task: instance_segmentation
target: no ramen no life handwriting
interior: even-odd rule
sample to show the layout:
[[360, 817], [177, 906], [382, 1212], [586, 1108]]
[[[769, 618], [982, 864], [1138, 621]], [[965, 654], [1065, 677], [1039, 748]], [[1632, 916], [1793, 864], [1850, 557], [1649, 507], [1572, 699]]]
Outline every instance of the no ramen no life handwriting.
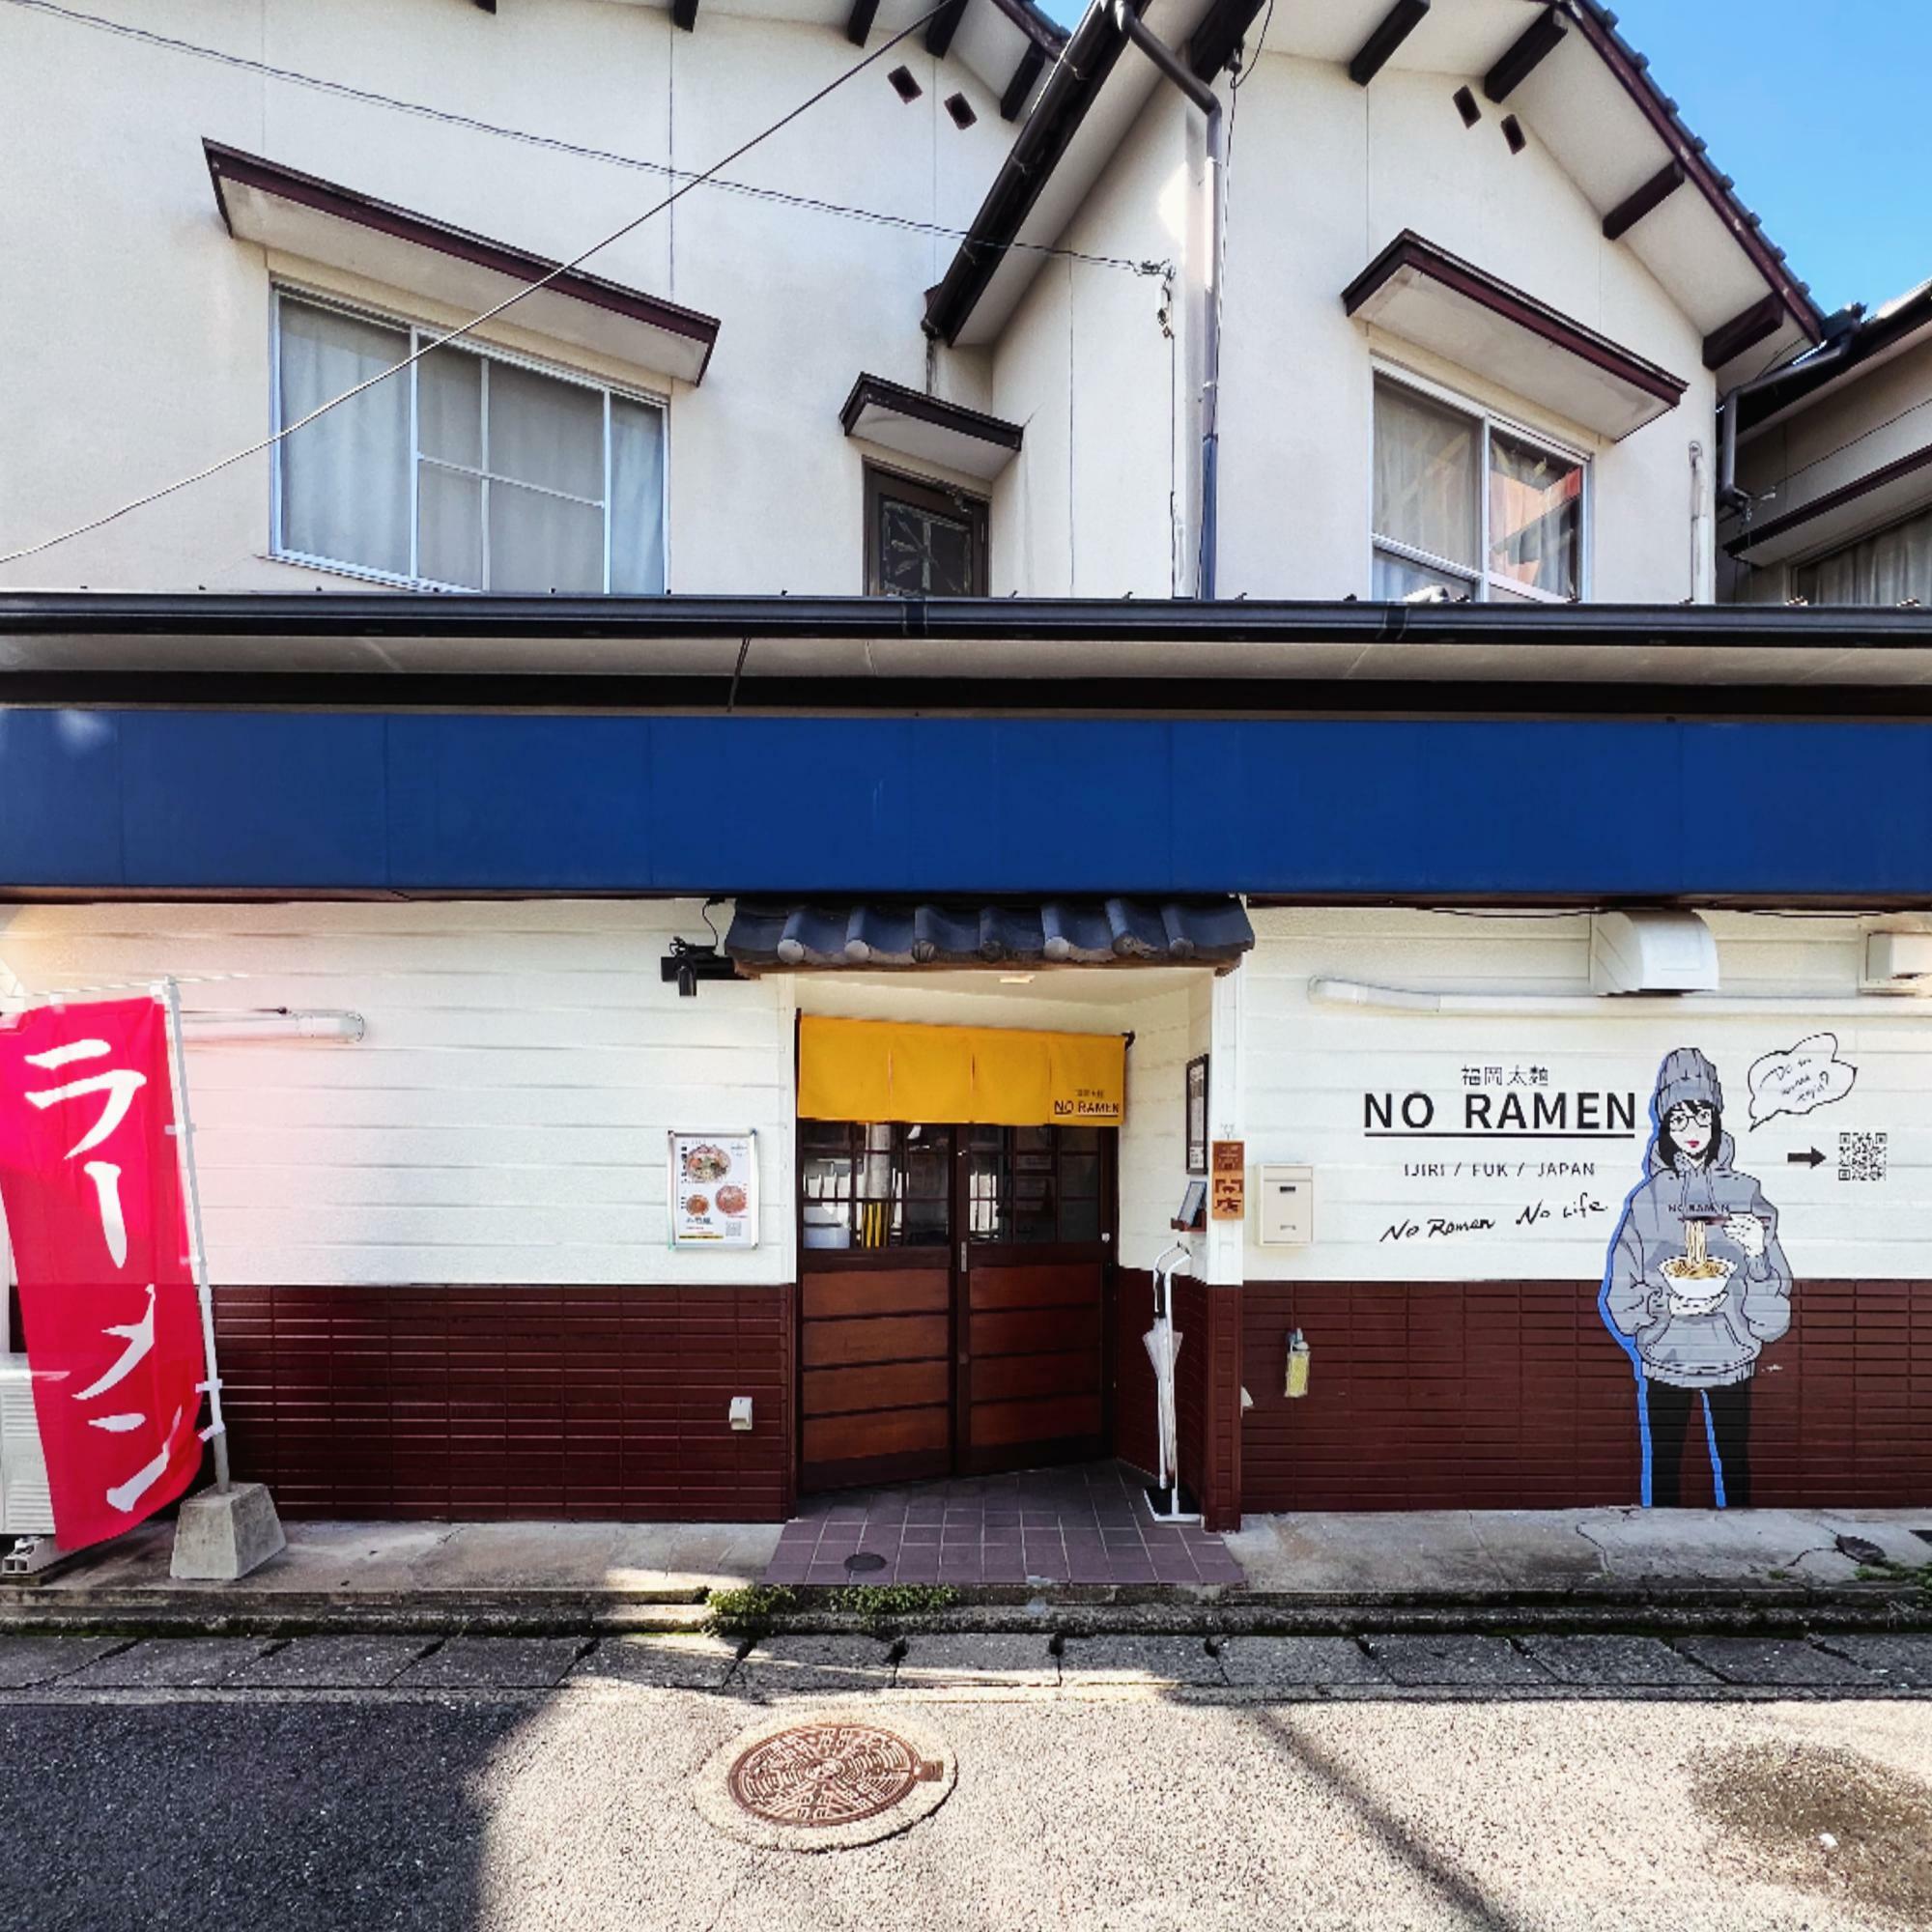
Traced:
[[1596, 1090], [1506, 1092], [1463, 1091], [1460, 1109], [1438, 1108], [1434, 1096], [1420, 1090], [1404, 1094], [1364, 1092], [1364, 1136], [1378, 1138], [1480, 1138], [1484, 1137], [1635, 1139], [1640, 1109], [1636, 1093]]

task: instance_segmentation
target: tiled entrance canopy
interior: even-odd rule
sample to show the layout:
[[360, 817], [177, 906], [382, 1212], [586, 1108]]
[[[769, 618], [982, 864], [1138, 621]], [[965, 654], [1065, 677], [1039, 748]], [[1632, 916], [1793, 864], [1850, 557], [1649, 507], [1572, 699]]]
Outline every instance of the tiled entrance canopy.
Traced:
[[757, 967], [905, 967], [917, 965], [1193, 963], [1230, 964], [1254, 946], [1254, 933], [1241, 902], [1232, 896], [1153, 901], [1117, 897], [982, 904], [868, 900], [804, 903], [739, 902], [724, 943], [726, 952], [743, 965]]

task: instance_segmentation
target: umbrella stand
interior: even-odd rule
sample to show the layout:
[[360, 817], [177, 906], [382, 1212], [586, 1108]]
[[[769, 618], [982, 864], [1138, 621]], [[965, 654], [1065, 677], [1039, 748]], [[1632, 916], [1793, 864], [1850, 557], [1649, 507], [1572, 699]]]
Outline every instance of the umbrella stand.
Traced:
[[1178, 1463], [1178, 1426], [1175, 1380], [1176, 1363], [1183, 1338], [1173, 1324], [1172, 1279], [1174, 1265], [1189, 1254], [1183, 1243], [1175, 1243], [1156, 1260], [1152, 1271], [1154, 1307], [1153, 1324], [1143, 1338], [1153, 1369], [1156, 1394], [1156, 1483], [1147, 1491], [1150, 1511], [1156, 1521], [1174, 1524], [1199, 1524], [1204, 1519], [1182, 1507]]

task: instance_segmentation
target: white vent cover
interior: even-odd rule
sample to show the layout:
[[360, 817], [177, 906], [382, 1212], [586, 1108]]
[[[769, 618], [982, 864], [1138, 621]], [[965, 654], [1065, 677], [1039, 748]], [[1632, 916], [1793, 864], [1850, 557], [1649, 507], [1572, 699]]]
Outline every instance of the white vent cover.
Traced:
[[1919, 990], [1918, 983], [1932, 979], [1932, 932], [1911, 931], [1876, 931], [1867, 936], [1864, 984], [1883, 990], [1905, 991]]
[[1719, 959], [1714, 936], [1697, 913], [1685, 910], [1646, 909], [1594, 914], [1591, 928], [1591, 985], [1597, 995], [1716, 992], [1719, 984]]

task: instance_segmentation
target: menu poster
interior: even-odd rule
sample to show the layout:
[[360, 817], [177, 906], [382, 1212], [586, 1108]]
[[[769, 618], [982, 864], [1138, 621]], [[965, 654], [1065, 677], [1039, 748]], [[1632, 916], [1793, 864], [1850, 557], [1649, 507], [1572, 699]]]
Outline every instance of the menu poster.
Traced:
[[670, 1245], [752, 1248], [760, 1240], [755, 1133], [749, 1132], [673, 1133], [669, 1137]]

